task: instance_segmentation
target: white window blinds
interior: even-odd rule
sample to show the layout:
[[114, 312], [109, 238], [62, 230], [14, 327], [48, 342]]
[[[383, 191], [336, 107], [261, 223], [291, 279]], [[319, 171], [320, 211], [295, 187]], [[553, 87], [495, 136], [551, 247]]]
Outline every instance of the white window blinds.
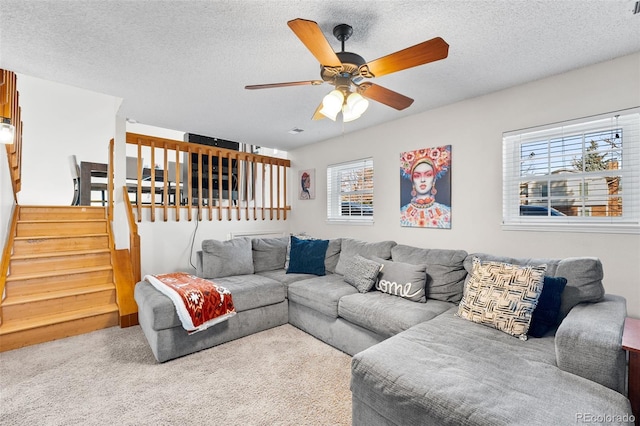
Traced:
[[329, 222], [350, 222], [373, 223], [374, 206], [373, 201], [373, 158], [367, 158], [328, 166], [327, 171], [327, 217]]
[[609, 232], [640, 233], [640, 108], [635, 108], [591, 117], [503, 134], [503, 229], [540, 230], [564, 230], [578, 232]]

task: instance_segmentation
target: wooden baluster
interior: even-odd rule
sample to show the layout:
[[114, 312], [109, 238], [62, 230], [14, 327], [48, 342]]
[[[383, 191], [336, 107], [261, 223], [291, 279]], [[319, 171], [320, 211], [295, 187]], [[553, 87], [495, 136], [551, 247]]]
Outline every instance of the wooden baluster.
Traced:
[[202, 148], [198, 147], [198, 190], [197, 194], [198, 198], [198, 203], [197, 207], [198, 209], [198, 213], [197, 220], [200, 221], [202, 220], [202, 194], [203, 190], [202, 185]]
[[256, 185], [257, 173], [257, 171], [256, 160], [254, 156], [254, 161], [252, 161], [252, 186], [253, 212], [253, 219], [257, 221], [257, 209], [256, 211], [257, 203], [257, 195], [255, 185]]
[[273, 198], [274, 193], [273, 188], [273, 183], [274, 179], [273, 172], [273, 164], [272, 160], [269, 160], [270, 174], [269, 172], [270, 182], [270, 195], [269, 193], [270, 201], [269, 209], [270, 211], [270, 220], [273, 220], [274, 213], [273, 210], [274, 203]]
[[283, 220], [287, 220], [287, 169], [285, 165], [283, 168], [283, 175], [284, 173], [283, 182], [284, 182], [283, 189], [283, 202], [284, 206], [283, 215]]
[[208, 152], [208, 171], [207, 175], [208, 181], [208, 211], [209, 221], [212, 221], [213, 217], [212, 218], [213, 212], [213, 152], [209, 147]]
[[176, 166], [175, 173], [175, 191], [174, 196], [176, 221], [180, 220], [181, 193], [180, 178], [181, 167], [180, 156], [180, 147], [181, 146], [177, 145], [175, 151], [175, 162]]
[[216, 154], [218, 161], [218, 182], [217, 186], [218, 192], [218, 220], [221, 221], [222, 219], [222, 163], [222, 154], [219, 149]]
[[142, 170], [143, 166], [142, 161], [142, 149], [141, 140], [142, 139], [138, 138], [137, 143], [138, 143], [137, 162], [137, 180], [136, 189], [137, 219], [140, 223], [142, 219], [142, 202], [141, 204], [142, 196], [141, 184], [142, 180]]
[[[239, 154], [235, 154], [236, 173], [235, 178], [236, 186], [235, 184], [236, 194], [236, 203], [237, 221], [241, 220], [241, 209], [240, 205], [241, 199], [240, 195], [241, 191], [241, 183], [240, 181], [241, 177], [240, 173], [241, 167]], [[232, 180], [230, 183], [230, 190], [232, 194], [233, 199], [233, 192], [234, 186]]]
[[265, 220], [265, 216], [266, 194], [266, 170], [267, 166], [265, 161], [262, 164], [262, 180], [261, 178], [262, 184], [262, 201], [261, 205], [262, 217], [263, 222]]
[[192, 220], [193, 196], [192, 191], [192, 174], [193, 170], [192, 163], [192, 151], [190, 145], [187, 150], [188, 156], [187, 165], [186, 165], [188, 173], [187, 174], [187, 197], [188, 221]]
[[151, 143], [151, 161], [150, 168], [151, 186], [150, 190], [151, 200], [151, 222], [155, 222], [155, 163], [155, 144], [153, 140]]
[[[230, 152], [227, 152], [226, 156], [227, 160], [227, 197], [228, 201], [227, 212], [227, 218], [230, 222], [232, 219], [232, 161]], [[222, 183], [219, 183], [219, 191], [223, 187]]]
[[168, 221], [169, 192], [167, 183], [168, 179], [168, 154], [167, 147], [168, 146], [164, 145], [163, 154], [164, 161], [163, 168], [163, 194], [162, 198], [163, 204], [164, 222]]
[[276, 189], [275, 193], [276, 201], [276, 219], [280, 221], [280, 167], [278, 163], [275, 164], [276, 168]]
[[249, 221], [249, 188], [250, 190], [249, 181], [250, 177], [251, 179], [250, 168], [249, 170], [250, 164], [248, 154], [245, 154], [243, 165], [244, 174], [242, 187], [243, 189], [243, 195], [242, 199], [244, 200], [245, 204], [245, 220]]

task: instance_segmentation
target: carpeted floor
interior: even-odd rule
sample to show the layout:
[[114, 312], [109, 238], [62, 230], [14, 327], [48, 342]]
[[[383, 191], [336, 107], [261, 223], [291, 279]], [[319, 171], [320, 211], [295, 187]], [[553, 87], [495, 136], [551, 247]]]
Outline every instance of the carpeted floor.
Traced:
[[155, 361], [139, 326], [122, 329], [116, 327], [7, 352], [0, 354], [0, 425], [9, 425], [351, 425], [350, 357], [288, 324], [161, 364]]

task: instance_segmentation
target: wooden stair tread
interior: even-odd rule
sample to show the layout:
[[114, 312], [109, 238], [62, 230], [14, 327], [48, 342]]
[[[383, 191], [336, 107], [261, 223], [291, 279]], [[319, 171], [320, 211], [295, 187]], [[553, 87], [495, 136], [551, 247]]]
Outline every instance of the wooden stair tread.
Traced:
[[97, 249], [80, 250], [68, 251], [46, 252], [42, 252], [33, 254], [19, 255], [12, 255], [10, 260], [23, 260], [32, 259], [53, 257], [72, 256], [90, 254], [109, 253], [111, 249], [107, 248]]
[[80, 274], [90, 272], [105, 270], [111, 270], [113, 266], [109, 265], [102, 266], [97, 266], [82, 268], [71, 269], [53, 270], [44, 272], [27, 274], [11, 274], [6, 277], [6, 282], [34, 279], [56, 276], [60, 276], [76, 274]]
[[68, 239], [90, 237], [101, 237], [108, 236], [108, 233], [96, 233], [76, 235], [56, 234], [49, 235], [43, 236], [15, 236], [13, 241], [28, 240], [54, 239]]
[[118, 307], [116, 303], [112, 303], [104, 306], [97, 306], [89, 308], [67, 312], [51, 314], [46, 316], [7, 321], [0, 325], [0, 335], [3, 335], [46, 326], [95, 316], [118, 312]]
[[115, 285], [112, 283], [107, 283], [105, 284], [96, 285], [85, 287], [80, 287], [68, 289], [56, 290], [45, 292], [41, 292], [34, 294], [13, 296], [8, 295], [2, 303], [2, 307], [6, 307], [26, 303], [61, 298], [71, 296], [81, 295], [104, 291], [107, 290], [115, 290]]
[[78, 218], [76, 219], [25, 219], [27, 220], [22, 219], [18, 219], [18, 224], [31, 223], [49, 223], [53, 222], [58, 223], [74, 223], [79, 222], [83, 223], [90, 222], [105, 222], [108, 220], [105, 218], [96, 219], [84, 218]]

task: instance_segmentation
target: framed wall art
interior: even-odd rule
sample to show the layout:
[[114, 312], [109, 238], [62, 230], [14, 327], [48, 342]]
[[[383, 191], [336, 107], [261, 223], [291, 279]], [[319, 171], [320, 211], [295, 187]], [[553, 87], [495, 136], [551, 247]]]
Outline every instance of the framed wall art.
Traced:
[[400, 225], [404, 227], [435, 228], [451, 229], [451, 145], [445, 145], [400, 153], [401, 194], [400, 207]]
[[299, 191], [299, 200], [310, 200], [315, 199], [315, 169], [307, 169], [305, 170], [299, 170], [299, 180], [300, 184]]

